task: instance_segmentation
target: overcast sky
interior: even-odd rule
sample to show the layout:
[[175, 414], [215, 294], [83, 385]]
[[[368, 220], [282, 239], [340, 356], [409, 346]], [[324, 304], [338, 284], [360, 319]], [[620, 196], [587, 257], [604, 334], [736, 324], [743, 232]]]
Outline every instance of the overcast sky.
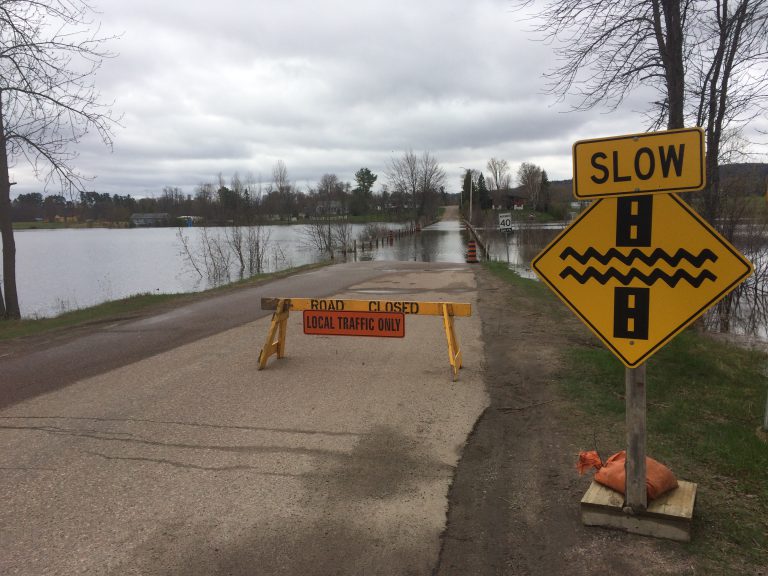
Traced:
[[[553, 62], [552, 47], [536, 41], [524, 14], [511, 10], [508, 0], [175, 0], [95, 0], [105, 32], [122, 35], [108, 47], [120, 55], [105, 62], [96, 80], [104, 101], [112, 101], [123, 117], [112, 152], [89, 140], [80, 147], [79, 169], [97, 178], [89, 186], [97, 191], [142, 196], [158, 195], [164, 186], [178, 186], [190, 194], [200, 182], [213, 181], [220, 171], [228, 181], [235, 172], [269, 183], [274, 162], [284, 160], [292, 182], [301, 187], [314, 184], [324, 173], [336, 173], [342, 180], [352, 181], [358, 168], [367, 167], [379, 175], [376, 190], [385, 182], [386, 161], [406, 150], [430, 150], [440, 160], [448, 176], [448, 191], [458, 191], [462, 168], [484, 169], [489, 157], [506, 158], [515, 173], [523, 160], [543, 166], [552, 180], [571, 178], [571, 145], [575, 140], [642, 131], [646, 128], [641, 117], [631, 112], [643, 106], [642, 96], [619, 112], [574, 112], [543, 93], [543, 74]], [[40, 190], [20, 166], [16, 167], [16, 193]]]

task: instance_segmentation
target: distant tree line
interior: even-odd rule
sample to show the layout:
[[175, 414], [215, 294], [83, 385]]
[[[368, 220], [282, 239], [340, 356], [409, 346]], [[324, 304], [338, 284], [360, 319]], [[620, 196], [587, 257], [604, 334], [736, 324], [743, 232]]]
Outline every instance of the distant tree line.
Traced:
[[[473, 206], [473, 220], [482, 221], [484, 211], [491, 209], [508, 210], [516, 203], [522, 205], [526, 210], [549, 214], [552, 218], [563, 219], [567, 217], [574, 198], [572, 192], [572, 180], [551, 181], [543, 168], [531, 162], [521, 162], [513, 179], [511, 167], [507, 161], [491, 157], [486, 166], [488, 176], [480, 170], [466, 169], [462, 177], [460, 203], [464, 216], [468, 217], [470, 199]], [[732, 163], [718, 166], [718, 180], [720, 189], [730, 198], [746, 199], [765, 195], [768, 202], [768, 163]], [[747, 202], [746, 206], [755, 206]], [[756, 216], [752, 212], [749, 217]]]
[[190, 194], [178, 187], [166, 185], [157, 196], [137, 198], [127, 195], [83, 191], [70, 198], [60, 195], [44, 196], [37, 192], [18, 195], [12, 202], [11, 210], [13, 221], [60, 221], [69, 220], [106, 222], [115, 224], [128, 222], [133, 213], [168, 213], [170, 223], [183, 216], [199, 217], [209, 225], [235, 224], [240, 225], [271, 220], [290, 221], [341, 216], [379, 216], [383, 218], [427, 220], [436, 216], [438, 207], [445, 196], [445, 173], [433, 155], [428, 152], [419, 157], [411, 151], [392, 159], [387, 172], [388, 182], [383, 185], [378, 193], [372, 192], [378, 176], [365, 166], [355, 173], [355, 183], [343, 182], [335, 173], [324, 174], [316, 185], [302, 188], [290, 182], [285, 162], [279, 161], [273, 166], [271, 182], [265, 184], [251, 175], [242, 178], [237, 172], [228, 181], [221, 173], [212, 181], [199, 183]]

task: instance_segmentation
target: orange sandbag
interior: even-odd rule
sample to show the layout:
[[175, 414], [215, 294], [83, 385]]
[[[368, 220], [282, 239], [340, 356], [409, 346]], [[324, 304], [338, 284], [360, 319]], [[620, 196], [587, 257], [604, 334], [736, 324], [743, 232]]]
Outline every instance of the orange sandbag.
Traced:
[[581, 451], [579, 454], [579, 458], [576, 466], [580, 476], [584, 474], [588, 470], [592, 468], [599, 470], [603, 465], [598, 453], [595, 451]]
[[[646, 457], [646, 483], [648, 500], [652, 500], [677, 487], [678, 483], [676, 478], [669, 468], [650, 457]], [[621, 493], [625, 494], [625, 471], [626, 451], [621, 451], [610, 457], [600, 469], [596, 472], [594, 477], [595, 481]]]

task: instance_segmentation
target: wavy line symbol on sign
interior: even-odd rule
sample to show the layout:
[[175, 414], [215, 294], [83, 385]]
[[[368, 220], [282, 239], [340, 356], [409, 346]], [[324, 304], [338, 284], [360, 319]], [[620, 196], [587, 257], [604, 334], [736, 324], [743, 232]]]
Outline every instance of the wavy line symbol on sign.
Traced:
[[672, 266], [678, 266], [680, 262], [686, 260], [698, 269], [708, 260], [713, 262], [717, 262], [717, 255], [709, 249], [703, 249], [697, 256], [692, 254], [684, 248], [678, 249], [673, 256], [660, 248], [655, 249], [650, 255], [639, 249], [633, 249], [628, 254], [624, 254], [615, 248], [611, 248], [603, 254], [592, 247], [587, 248], [582, 255], [572, 247], [566, 247], [559, 257], [564, 261], [570, 256], [583, 265], [593, 259], [604, 265], [608, 264], [612, 260], [617, 260], [625, 265], [632, 265], [636, 260], [650, 266], [656, 264], [661, 260]]
[[629, 285], [631, 281], [635, 279], [639, 280], [648, 286], [652, 286], [657, 281], [662, 281], [673, 288], [681, 281], [686, 281], [696, 289], [706, 280], [716, 281], [717, 277], [710, 270], [703, 270], [699, 275], [694, 276], [684, 270], [678, 270], [672, 275], [657, 269], [647, 275], [636, 269], [632, 269], [626, 275], [613, 268], [609, 268], [606, 272], [602, 273], [594, 267], [589, 267], [582, 273], [577, 272], [574, 268], [568, 266], [560, 273], [560, 277], [564, 279], [571, 276], [580, 284], [586, 284], [591, 278], [604, 285], [613, 278], [624, 286]]
[[752, 273], [752, 266], [733, 246], [675, 194], [650, 194], [598, 199], [532, 261], [532, 268], [617, 356], [629, 369], [638, 366]]

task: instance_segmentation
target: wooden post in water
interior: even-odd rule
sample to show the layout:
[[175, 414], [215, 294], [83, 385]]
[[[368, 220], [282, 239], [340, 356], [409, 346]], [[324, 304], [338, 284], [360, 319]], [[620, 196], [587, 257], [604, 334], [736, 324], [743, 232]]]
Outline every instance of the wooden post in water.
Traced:
[[625, 472], [626, 472], [625, 501], [624, 508], [626, 512], [641, 513], [647, 509], [646, 466], [646, 365], [644, 363], [635, 368], [627, 368], [625, 373], [626, 425], [627, 442]]

